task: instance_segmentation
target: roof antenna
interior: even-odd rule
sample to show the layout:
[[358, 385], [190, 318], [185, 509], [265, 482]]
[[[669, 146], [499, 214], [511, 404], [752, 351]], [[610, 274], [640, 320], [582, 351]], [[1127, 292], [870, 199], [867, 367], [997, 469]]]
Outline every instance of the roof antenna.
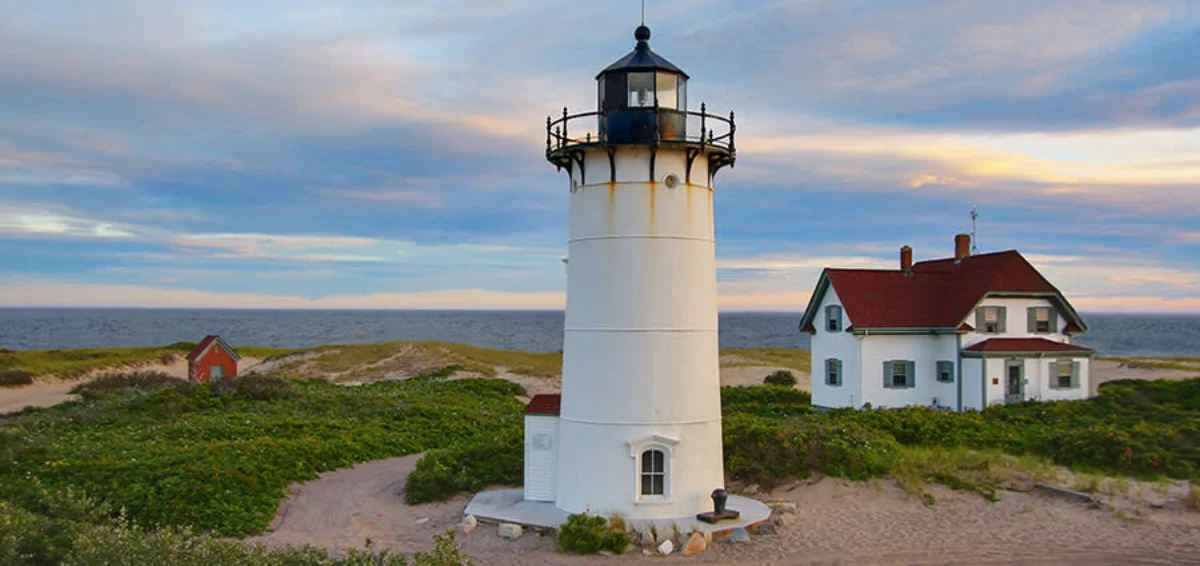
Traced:
[[977, 205], [973, 205], [970, 214], [972, 223], [971, 232], [971, 255], [978, 255], [978, 251], [976, 231], [976, 220], [978, 216]]
[[645, 0], [641, 0], [641, 25], [645, 26]]

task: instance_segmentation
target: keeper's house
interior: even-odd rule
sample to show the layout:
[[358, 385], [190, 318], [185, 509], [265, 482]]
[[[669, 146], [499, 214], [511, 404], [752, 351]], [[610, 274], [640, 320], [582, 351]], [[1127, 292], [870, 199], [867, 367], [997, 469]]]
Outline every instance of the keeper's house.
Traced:
[[901, 247], [899, 270], [824, 269], [799, 327], [811, 334], [813, 406], [832, 408], [845, 407], [926, 405], [950, 410], [981, 409], [989, 405], [1034, 400], [1078, 400], [1089, 396], [1092, 350], [1071, 344], [1072, 337], [1086, 331], [1085, 324], [1064, 296], [1016, 250], [970, 255], [970, 235], [956, 235], [954, 257], [913, 264], [911, 247]]

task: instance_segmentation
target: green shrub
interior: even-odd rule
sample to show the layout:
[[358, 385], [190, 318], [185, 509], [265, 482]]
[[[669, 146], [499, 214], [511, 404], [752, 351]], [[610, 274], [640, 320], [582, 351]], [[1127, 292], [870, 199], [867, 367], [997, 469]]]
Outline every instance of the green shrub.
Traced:
[[212, 385], [213, 393], [218, 396], [232, 395], [239, 398], [256, 401], [270, 401], [282, 399], [290, 396], [293, 390], [291, 381], [284, 378], [273, 376], [250, 375], [231, 379], [222, 379], [214, 381]]
[[15, 370], [9, 370], [7, 371], [0, 371], [0, 387], [13, 387], [33, 384], [33, 374], [27, 371]]
[[797, 383], [797, 379], [791, 371], [783, 370], [779, 370], [770, 374], [764, 378], [764, 384], [787, 387], [794, 387]]
[[[227, 390], [223, 384], [189, 384], [151, 389], [128, 389], [138, 394], [96, 394], [79, 402], [0, 417], [0, 499], [34, 510], [45, 507], [45, 493], [36, 487], [35, 479], [51, 491], [71, 487], [82, 489], [142, 525], [186, 526], [220, 536], [260, 533], [271, 520], [289, 484], [316, 478], [317, 473], [368, 461], [455, 446], [469, 446], [502, 434], [520, 434], [522, 404], [513, 397], [522, 388], [505, 381], [491, 379], [386, 381], [349, 388], [316, 380], [291, 382], [282, 389], [275, 380], [248, 380]], [[521, 480], [520, 449], [501, 472]], [[146, 382], [113, 380], [98, 390], [127, 391], [121, 387], [138, 387]]]
[[769, 486], [788, 477], [806, 477], [814, 472], [860, 480], [885, 474], [891, 467], [899, 450], [899, 444], [885, 432], [875, 430], [853, 423], [836, 422], [819, 414], [798, 418], [781, 423], [751, 415], [734, 415], [724, 419], [725, 466], [729, 474], [737, 479]]
[[520, 485], [523, 478], [523, 429], [519, 426], [508, 426], [491, 432], [487, 436], [467, 444], [429, 451], [419, 460], [408, 478], [404, 491], [406, 502], [413, 504], [442, 500], [460, 493], [480, 491], [492, 485]]
[[721, 388], [721, 399], [723, 411], [728, 414], [756, 415], [761, 417], [788, 418], [805, 415], [813, 412], [811, 405], [811, 393], [801, 390], [792, 388], [755, 386], [749, 387], [727, 387]]
[[630, 538], [627, 533], [610, 527], [608, 520], [601, 516], [590, 516], [585, 513], [569, 515], [567, 522], [561, 526], [557, 538], [558, 545], [560, 550], [580, 554], [594, 554], [604, 550], [618, 554], [623, 554], [626, 548], [630, 543]]
[[187, 387], [187, 382], [162, 372], [144, 371], [140, 372], [112, 373], [95, 378], [91, 381], [77, 385], [71, 389], [70, 393], [88, 395], [98, 395], [110, 392], [128, 392], [132, 390], [143, 390], [147, 391], [162, 388], [173, 388], [182, 390]]

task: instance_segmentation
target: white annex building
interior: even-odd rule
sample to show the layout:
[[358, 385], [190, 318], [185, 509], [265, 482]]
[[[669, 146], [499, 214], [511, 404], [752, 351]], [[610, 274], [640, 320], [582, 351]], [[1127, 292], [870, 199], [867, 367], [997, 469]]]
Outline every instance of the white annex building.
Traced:
[[811, 333], [813, 405], [823, 408], [923, 405], [955, 410], [982, 409], [988, 405], [1036, 400], [1069, 400], [1089, 397], [1092, 350], [1071, 344], [1072, 336], [1085, 332], [1087, 327], [1065, 297], [1016, 251], [970, 255], [970, 235], [955, 236], [955, 254], [951, 258], [913, 263], [911, 247], [901, 248], [899, 270], [824, 269], [801, 322], [801, 330]]
[[[643, 25], [635, 31], [636, 49], [596, 75], [598, 110], [547, 120], [546, 159], [569, 175], [570, 218], [567, 259], [567, 290], [561, 395], [535, 395], [526, 409], [524, 489], [518, 494], [478, 494], [467, 512], [518, 522], [535, 523], [550, 510], [560, 513], [618, 514], [629, 520], [695, 519], [697, 514], [714, 510], [714, 491], [725, 486], [718, 357], [718, 321], [713, 209], [713, 179], [719, 170], [735, 161], [733, 113], [722, 116], [688, 110], [688, 75], [649, 48], [650, 30]], [[729, 495], [728, 510], [741, 512], [743, 519], [765, 520], [770, 510], [756, 501]]]

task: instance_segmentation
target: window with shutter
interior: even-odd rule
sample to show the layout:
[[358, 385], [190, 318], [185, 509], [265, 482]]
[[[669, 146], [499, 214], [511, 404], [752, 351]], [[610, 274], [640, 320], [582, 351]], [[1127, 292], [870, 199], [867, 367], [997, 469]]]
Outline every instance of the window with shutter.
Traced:
[[842, 362], [837, 359], [826, 359], [826, 381], [827, 385], [836, 386], [842, 386], [842, 381], [841, 370]]
[[915, 377], [914, 373], [915, 365], [913, 361], [896, 360], [892, 361], [885, 361], [883, 366], [884, 380], [884, 388], [899, 389], [910, 388], [915, 386]]
[[977, 330], [982, 333], [1000, 333], [1004, 332], [1004, 318], [1005, 308], [993, 306], [980, 307], [977, 311]]
[[1081, 364], [1077, 361], [1073, 361], [1071, 364], [1071, 380], [1070, 385], [1072, 389], [1076, 389], [1080, 387], [1080, 368]]
[[937, 381], [949, 383], [954, 381], [954, 363], [950, 361], [943, 361], [937, 361]]
[[1051, 364], [1051, 371], [1055, 378], [1055, 387], [1059, 389], [1070, 389], [1076, 386], [1074, 376], [1076, 368], [1078, 364], [1069, 360], [1061, 360]]
[[1053, 333], [1052, 310], [1048, 307], [1031, 307], [1027, 309], [1027, 329], [1029, 333]]
[[835, 332], [842, 330], [842, 307], [835, 305], [831, 305], [826, 307], [826, 326], [828, 331]]

